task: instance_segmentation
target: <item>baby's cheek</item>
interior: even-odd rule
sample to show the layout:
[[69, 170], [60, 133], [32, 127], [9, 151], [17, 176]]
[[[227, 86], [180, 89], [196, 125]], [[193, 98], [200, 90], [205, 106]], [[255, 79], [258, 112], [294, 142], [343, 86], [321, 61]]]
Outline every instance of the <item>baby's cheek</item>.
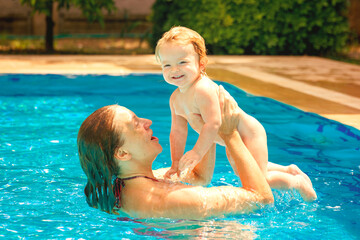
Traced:
[[167, 70], [163, 70], [163, 75], [166, 77], [168, 77], [169, 71]]

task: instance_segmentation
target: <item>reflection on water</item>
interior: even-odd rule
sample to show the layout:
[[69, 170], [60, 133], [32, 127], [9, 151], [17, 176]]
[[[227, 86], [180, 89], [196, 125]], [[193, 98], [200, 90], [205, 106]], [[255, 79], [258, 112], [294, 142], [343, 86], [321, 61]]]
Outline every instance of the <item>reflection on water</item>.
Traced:
[[249, 225], [243, 225], [236, 221], [214, 220], [195, 221], [187, 220], [176, 220], [178, 221], [170, 220], [168, 221], [164, 220], [146, 219], [148, 220], [140, 219], [135, 219], [124, 217], [120, 217], [115, 220], [120, 221], [137, 223], [137, 227], [133, 228], [134, 233], [140, 236], [149, 236], [164, 239], [236, 239], [254, 239], [258, 236], [255, 233], [256, 228]]

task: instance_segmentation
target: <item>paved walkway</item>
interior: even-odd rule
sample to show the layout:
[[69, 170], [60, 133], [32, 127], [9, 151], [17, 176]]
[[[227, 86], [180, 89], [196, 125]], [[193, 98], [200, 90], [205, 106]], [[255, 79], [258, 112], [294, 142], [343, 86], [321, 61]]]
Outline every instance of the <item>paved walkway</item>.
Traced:
[[[211, 56], [207, 72], [212, 79], [229, 82], [252, 94], [269, 97], [299, 108], [305, 111], [310, 111], [360, 129], [360, 66], [321, 58], [304, 56], [300, 57], [254, 56]], [[160, 72], [160, 68], [153, 55], [135, 56], [72, 56], [68, 55], [56, 56], [34, 56], [0, 55], [0, 73], [20, 73], [95, 74], [127, 74], [133, 72]]]

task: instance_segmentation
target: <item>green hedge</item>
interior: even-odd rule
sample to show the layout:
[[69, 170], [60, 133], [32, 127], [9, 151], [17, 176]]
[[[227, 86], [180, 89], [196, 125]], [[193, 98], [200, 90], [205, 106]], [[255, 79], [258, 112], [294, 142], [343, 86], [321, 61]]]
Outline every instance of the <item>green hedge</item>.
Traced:
[[151, 19], [153, 23], [153, 33], [151, 42], [154, 47], [157, 41], [165, 31], [169, 30], [173, 26], [186, 26], [198, 32], [204, 37], [208, 51], [212, 54], [266, 54], [270, 55], [281, 54], [304, 54], [315, 55], [337, 51], [344, 47], [349, 33], [347, 14], [348, 0], [157, 0], [153, 6]]

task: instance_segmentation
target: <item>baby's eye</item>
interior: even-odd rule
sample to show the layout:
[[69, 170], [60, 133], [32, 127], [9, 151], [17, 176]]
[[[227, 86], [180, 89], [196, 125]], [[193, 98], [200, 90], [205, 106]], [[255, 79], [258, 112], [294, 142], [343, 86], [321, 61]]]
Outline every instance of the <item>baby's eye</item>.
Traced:
[[186, 61], [180, 61], [180, 64], [186, 64], [188, 62]]
[[169, 64], [165, 64], [164, 66], [163, 64], [163, 68], [171, 67], [170, 66]]

